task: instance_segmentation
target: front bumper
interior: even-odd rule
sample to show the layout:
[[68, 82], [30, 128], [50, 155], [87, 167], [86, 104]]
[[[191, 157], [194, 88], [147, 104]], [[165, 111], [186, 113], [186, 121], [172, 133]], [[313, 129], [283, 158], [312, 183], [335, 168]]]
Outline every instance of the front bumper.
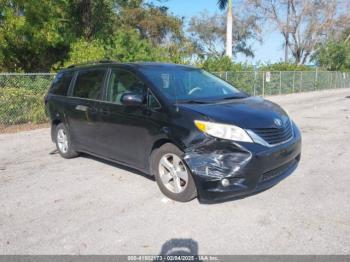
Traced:
[[[296, 168], [299, 162], [301, 154], [301, 136], [299, 130], [294, 125], [294, 138], [283, 144], [269, 148], [258, 144], [246, 143], [237, 143], [218, 139], [210, 138], [193, 147], [186, 150], [184, 157], [186, 163], [193, 175], [196, 184], [199, 200], [202, 202], [215, 202], [244, 197], [264, 190], [276, 184], [291, 174]], [[229, 182], [229, 186], [222, 186], [222, 180], [226, 178]]]

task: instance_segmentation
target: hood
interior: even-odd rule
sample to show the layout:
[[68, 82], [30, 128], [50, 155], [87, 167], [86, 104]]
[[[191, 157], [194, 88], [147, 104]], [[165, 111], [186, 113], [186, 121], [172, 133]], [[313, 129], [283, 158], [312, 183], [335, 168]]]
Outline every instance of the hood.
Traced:
[[181, 108], [186, 108], [201, 114], [209, 118], [211, 121], [226, 124], [232, 124], [246, 129], [263, 128], [274, 128], [278, 127], [276, 124], [276, 119], [280, 119], [284, 125], [289, 118], [286, 113], [279, 105], [259, 97], [247, 97], [240, 99], [235, 99], [219, 103], [201, 104], [182, 104], [178, 106]]

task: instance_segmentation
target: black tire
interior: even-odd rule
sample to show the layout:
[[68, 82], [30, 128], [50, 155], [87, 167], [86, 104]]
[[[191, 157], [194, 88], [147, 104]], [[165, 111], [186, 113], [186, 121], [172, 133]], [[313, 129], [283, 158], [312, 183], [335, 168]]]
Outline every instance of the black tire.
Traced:
[[[161, 192], [169, 198], [176, 201], [183, 202], [187, 202], [193, 200], [197, 196], [197, 192], [195, 184], [191, 173], [189, 169], [185, 164], [181, 157], [184, 153], [174, 145], [170, 143], [166, 143], [159, 148], [154, 150], [151, 157], [151, 173], [155, 176], [156, 180]], [[177, 156], [181, 159], [182, 163], [186, 170], [188, 175], [188, 180], [185, 187], [182, 192], [176, 193], [173, 192], [166, 187], [162, 181], [159, 166], [160, 161], [162, 157], [169, 154], [173, 154]]]
[[[70, 137], [68, 130], [63, 123], [61, 123], [57, 125], [55, 129], [55, 138], [56, 146], [57, 150], [62, 157], [68, 159], [77, 157], [80, 154], [72, 148]], [[61, 150], [63, 149], [59, 146], [58, 135], [60, 131], [61, 129], [65, 134], [67, 138], [67, 150]]]

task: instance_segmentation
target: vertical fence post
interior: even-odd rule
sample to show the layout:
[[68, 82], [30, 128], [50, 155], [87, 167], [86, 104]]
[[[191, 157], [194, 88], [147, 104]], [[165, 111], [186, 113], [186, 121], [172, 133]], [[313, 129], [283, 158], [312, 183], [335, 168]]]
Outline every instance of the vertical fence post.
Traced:
[[343, 88], [344, 78], [344, 73], [340, 73], [341, 75], [341, 88]]
[[263, 76], [262, 81], [263, 79], [262, 91], [262, 95], [264, 98], [265, 90], [265, 72], [263, 72]]
[[280, 71], [280, 81], [279, 94], [283, 93], [282, 92], [282, 71]]
[[226, 70], [225, 75], [225, 79], [227, 82], [228, 78], [228, 72]]
[[346, 88], [346, 74], [347, 73], [343, 72], [343, 88]]
[[314, 89], [317, 90], [317, 86], [318, 76], [318, 69], [316, 68], [315, 76], [314, 83]]
[[255, 69], [254, 73], [254, 77], [253, 90], [253, 95], [256, 96], [256, 84], [257, 72]]
[[334, 77], [333, 81], [333, 85], [335, 89], [337, 85], [337, 76], [335, 71], [333, 74], [333, 79]]
[[337, 88], [337, 84], [338, 78], [337, 72], [335, 72], [335, 78], [334, 83], [335, 81], [334, 85], [336, 89]]
[[299, 92], [303, 91], [302, 90], [302, 71], [300, 71], [300, 81]]
[[344, 73], [344, 88], [348, 87], [347, 86], [346, 83], [347, 85], [347, 75], [344, 71], [343, 75]]
[[343, 76], [344, 86], [342, 87], [346, 88], [346, 74], [347, 73], [343, 72]]

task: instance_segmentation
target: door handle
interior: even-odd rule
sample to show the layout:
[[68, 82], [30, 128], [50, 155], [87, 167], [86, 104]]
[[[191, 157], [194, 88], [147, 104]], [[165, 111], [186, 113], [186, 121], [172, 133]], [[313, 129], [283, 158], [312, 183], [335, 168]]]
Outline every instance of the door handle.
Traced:
[[74, 108], [79, 111], [84, 111], [85, 113], [88, 109], [88, 107], [86, 106], [80, 105], [78, 105]]

